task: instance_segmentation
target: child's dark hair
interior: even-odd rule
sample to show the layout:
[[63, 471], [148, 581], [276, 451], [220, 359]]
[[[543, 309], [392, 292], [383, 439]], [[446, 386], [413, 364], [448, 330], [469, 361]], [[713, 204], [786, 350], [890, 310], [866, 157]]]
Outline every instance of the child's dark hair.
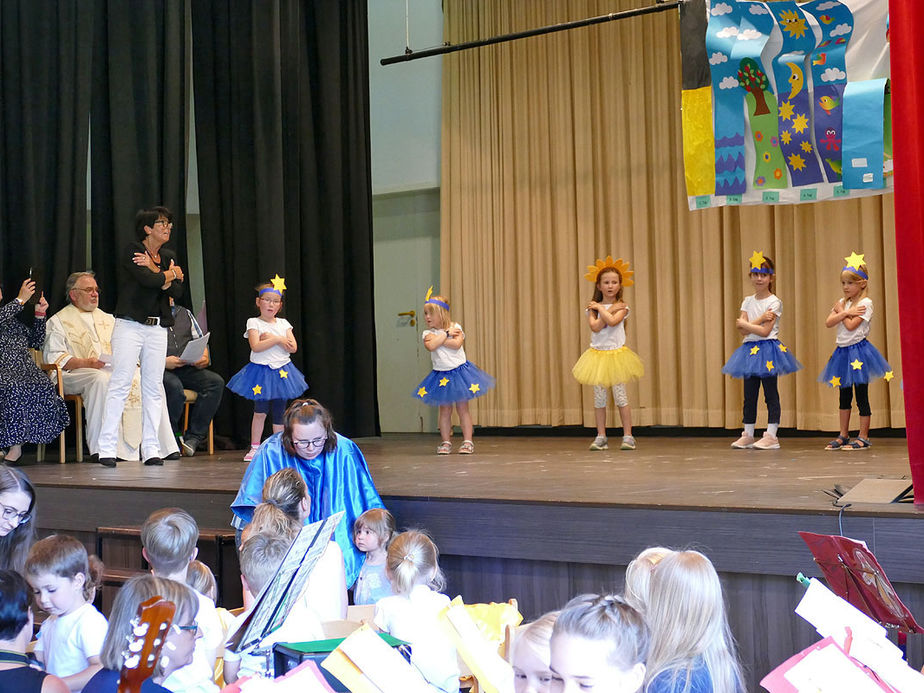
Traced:
[[70, 535], [52, 535], [37, 542], [31, 547], [26, 561], [25, 572], [28, 577], [36, 578], [44, 574], [49, 574], [68, 579], [73, 579], [79, 574], [84, 575], [83, 596], [87, 602], [92, 602], [102, 580], [104, 568], [102, 561], [95, 556], [89, 556], [85, 546], [79, 541]]
[[28, 622], [33, 592], [27, 582], [18, 572], [11, 570], [0, 570], [0, 640], [13, 640], [23, 629]]
[[620, 281], [620, 288], [615, 298], [616, 301], [621, 301], [622, 299], [624, 287], [622, 273], [615, 267], [604, 267], [598, 274], [595, 282], [594, 289], [593, 301], [598, 302], [602, 300], [603, 296], [602, 292], [599, 286], [600, 281], [603, 275], [610, 272], [616, 273], [619, 277]]
[[[769, 284], [769, 289], [772, 294], [774, 292], [775, 280], [775, 266], [773, 260], [764, 254], [763, 261], [759, 268], [750, 268], [750, 262], [749, 265], [749, 275], [752, 273], [768, 273], [770, 281]], [[758, 272], [759, 269], [765, 270], [765, 272]]]

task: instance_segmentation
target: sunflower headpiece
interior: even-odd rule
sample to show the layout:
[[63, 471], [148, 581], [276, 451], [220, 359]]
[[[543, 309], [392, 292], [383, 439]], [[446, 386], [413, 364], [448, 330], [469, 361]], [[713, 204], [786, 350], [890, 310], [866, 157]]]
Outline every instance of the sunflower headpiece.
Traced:
[[594, 265], [587, 265], [587, 273], [583, 276], [590, 282], [596, 284], [600, 275], [606, 270], [615, 270], [621, 275], [621, 286], [626, 287], [634, 285], [633, 275], [634, 271], [629, 269], [630, 264], [621, 258], [615, 260], [608, 254], [605, 259], [597, 259]]

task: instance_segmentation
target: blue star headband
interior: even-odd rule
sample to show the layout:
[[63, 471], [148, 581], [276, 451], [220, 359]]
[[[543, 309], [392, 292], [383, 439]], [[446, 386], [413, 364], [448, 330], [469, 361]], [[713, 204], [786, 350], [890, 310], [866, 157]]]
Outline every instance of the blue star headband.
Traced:
[[754, 251], [749, 259], [750, 265], [749, 273], [765, 274], [774, 275], [774, 270], [768, 266], [766, 267], [763, 266], [766, 261], [761, 251]]
[[859, 268], [861, 265], [865, 264], [865, 254], [859, 254], [854, 251], [852, 251], [851, 255], [844, 258], [847, 264], [842, 269], [842, 271], [848, 271], [868, 281], [868, 274]]
[[259, 297], [267, 293], [272, 293], [276, 294], [282, 298], [282, 292], [274, 288], [270, 287], [267, 287], [260, 290]]
[[443, 308], [448, 311], [450, 310], [450, 306], [445, 302], [437, 299], [431, 298], [433, 291], [432, 285], [428, 290], [428, 291], [425, 297], [425, 304], [433, 304]]

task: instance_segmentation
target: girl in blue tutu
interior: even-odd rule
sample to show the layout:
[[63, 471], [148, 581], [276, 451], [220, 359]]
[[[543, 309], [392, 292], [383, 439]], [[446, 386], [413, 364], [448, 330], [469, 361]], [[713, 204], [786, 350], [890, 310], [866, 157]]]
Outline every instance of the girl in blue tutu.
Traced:
[[592, 333], [590, 347], [581, 356], [572, 369], [573, 375], [579, 382], [593, 386], [596, 430], [597, 434], [589, 449], [596, 451], [609, 449], [606, 431], [606, 408], [608, 388], [612, 388], [614, 401], [619, 412], [624, 434], [620, 449], [627, 450], [636, 449], [636, 442], [632, 434], [631, 412], [624, 383], [638, 379], [644, 374], [644, 367], [638, 355], [626, 346], [625, 322], [630, 308], [622, 301], [623, 289], [634, 284], [629, 264], [621, 259], [614, 260], [608, 255], [605, 260], [598, 259], [594, 265], [589, 265], [584, 278], [595, 283], [594, 296], [584, 310]]
[[[887, 361], [867, 339], [873, 312], [873, 303], [867, 294], [869, 271], [864, 261], [864, 255], [852, 252], [841, 272], [841, 282], [843, 297], [837, 300], [825, 321], [826, 328], [836, 327], [836, 347], [819, 379], [830, 386], [839, 388], [839, 411], [840, 427], [839, 436], [826, 445], [827, 450], [845, 449], [850, 450], [870, 448], [869, 434], [871, 415], [868, 393], [868, 383], [872, 377], [884, 377], [888, 382], [892, 376], [892, 371]], [[854, 392], [860, 417], [859, 435], [854, 441], [849, 440], [850, 419]]]
[[472, 420], [467, 401], [480, 396], [494, 387], [495, 379], [467, 360], [463, 346], [465, 335], [460, 324], [452, 322], [449, 312], [450, 304], [446, 297], [432, 294], [432, 286], [426, 296], [423, 311], [427, 329], [422, 332], [423, 343], [431, 355], [433, 370], [418, 386], [415, 396], [429, 405], [439, 407], [439, 428], [442, 440], [437, 449], [437, 455], [451, 454], [452, 410], [454, 404], [462, 431], [463, 441], [458, 450], [459, 454], [470, 454], [474, 453]]
[[244, 461], [251, 461], [258, 449], [261, 441], [267, 415], [271, 412], [273, 433], [282, 431], [287, 400], [297, 398], [308, 389], [304, 376], [291, 362], [290, 355], [297, 351], [297, 345], [292, 326], [285, 318], [277, 317], [283, 303], [284, 279], [277, 276], [270, 282], [256, 287], [258, 294], [256, 303], [260, 316], [248, 319], [244, 336], [249, 342], [251, 350], [250, 362], [229, 380], [227, 387], [238, 395], [254, 401], [254, 411], [251, 428], [251, 447], [244, 457]]
[[[773, 260], [755, 250], [749, 261], [749, 278], [755, 290], [753, 295], [745, 297], [741, 305], [740, 314], [736, 321], [736, 329], [744, 336], [742, 344], [736, 349], [723, 367], [721, 372], [744, 380], [743, 431], [739, 439], [732, 443], [732, 448], [780, 449], [778, 433], [781, 409], [777, 381], [778, 376], [794, 372], [803, 367], [777, 338], [782, 310], [782, 301], [772, 293], [775, 271]], [[755, 437], [757, 401], [762, 385], [768, 412], [768, 427], [761, 439]]]

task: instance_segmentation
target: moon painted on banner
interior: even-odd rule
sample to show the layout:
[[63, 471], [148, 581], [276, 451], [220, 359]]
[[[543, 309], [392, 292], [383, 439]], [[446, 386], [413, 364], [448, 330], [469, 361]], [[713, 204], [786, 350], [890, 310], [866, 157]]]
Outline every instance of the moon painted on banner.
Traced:
[[783, 63], [790, 68], [791, 74], [788, 80], [792, 86], [792, 90], [788, 98], [790, 100], [794, 98], [802, 90], [804, 83], [804, 76], [802, 68], [796, 63], [790, 62]]

